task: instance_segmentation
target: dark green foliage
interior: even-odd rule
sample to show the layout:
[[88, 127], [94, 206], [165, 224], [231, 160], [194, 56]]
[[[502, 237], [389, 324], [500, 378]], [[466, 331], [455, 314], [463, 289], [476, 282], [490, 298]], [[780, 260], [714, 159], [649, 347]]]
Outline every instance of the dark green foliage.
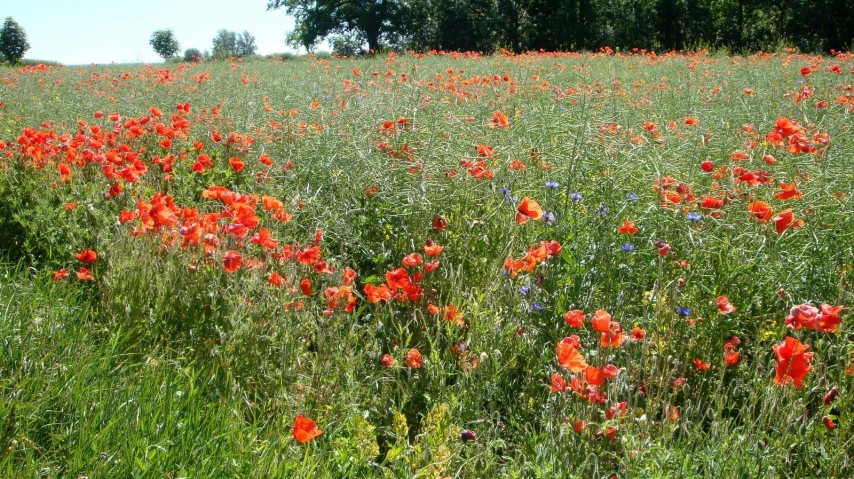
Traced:
[[232, 57], [246, 57], [254, 54], [257, 49], [255, 38], [247, 30], [241, 34], [223, 29], [218, 31], [213, 40], [213, 47], [212, 56], [217, 59], [222, 59]]
[[156, 53], [165, 59], [168, 59], [178, 54], [180, 50], [180, 45], [171, 29], [155, 31], [152, 35], [149, 42]]
[[25, 32], [21, 26], [10, 17], [7, 17], [0, 32], [0, 61], [5, 57], [13, 65], [18, 63], [30, 46], [27, 40]]
[[201, 51], [195, 48], [190, 48], [185, 51], [183, 57], [184, 61], [187, 62], [201, 61], [203, 57]]
[[289, 34], [288, 41], [292, 45], [304, 47], [311, 51], [318, 41], [332, 34], [352, 34], [368, 45], [369, 50], [378, 51], [381, 42], [390, 40], [407, 31], [412, 25], [404, 25], [401, 20], [405, 18], [410, 2], [395, 0], [269, 0], [268, 5], [269, 11], [284, 7], [288, 14], [295, 16], [297, 21], [295, 30]]
[[213, 44], [212, 57], [219, 59], [238, 56], [237, 47], [237, 33], [223, 29], [218, 31], [213, 40]]
[[249, 31], [244, 30], [243, 34], [237, 35], [236, 45], [238, 56], [243, 57], [253, 55], [257, 49], [257, 46], [255, 42], [255, 37], [248, 32]]
[[542, 0], [287, 0], [270, 0], [268, 9], [283, 8], [297, 18], [296, 29], [289, 34], [289, 43], [311, 50], [318, 41], [331, 35], [347, 34], [376, 50], [382, 42], [398, 48], [494, 52], [500, 47], [517, 52], [532, 50], [595, 50], [606, 47], [621, 50], [636, 48], [664, 51], [684, 49], [710, 48], [737, 52], [770, 51], [787, 46], [810, 52], [850, 49], [854, 42], [854, 11], [847, 0], [795, 0], [784, 2], [764, 0], [564, 0], [559, 2]]
[[360, 43], [357, 38], [351, 35], [341, 35], [333, 38], [330, 43], [333, 49], [333, 53], [340, 56], [352, 56], [360, 53], [361, 49]]

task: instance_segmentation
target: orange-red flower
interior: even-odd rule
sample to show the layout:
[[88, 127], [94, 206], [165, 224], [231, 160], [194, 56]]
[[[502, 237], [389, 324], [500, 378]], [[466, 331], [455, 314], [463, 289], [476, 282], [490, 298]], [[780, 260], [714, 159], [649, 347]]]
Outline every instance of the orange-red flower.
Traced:
[[543, 215], [543, 211], [540, 205], [534, 200], [528, 197], [524, 197], [517, 208], [516, 219], [517, 224], [524, 224], [528, 219], [537, 220], [541, 219]]
[[794, 214], [791, 208], [787, 208], [779, 213], [774, 219], [777, 233], [781, 236], [788, 228], [798, 228], [804, 225], [804, 221], [801, 219], [795, 219]]
[[502, 112], [500, 110], [496, 110], [493, 115], [490, 121], [489, 126], [491, 128], [508, 128], [509, 124], [508, 117]]
[[639, 231], [632, 221], [627, 220], [616, 230], [620, 234], [635, 234]]
[[585, 321], [585, 317], [582, 310], [570, 310], [565, 314], [564, 319], [566, 323], [572, 327], [578, 328], [583, 326]]
[[784, 385], [793, 380], [796, 388], [802, 388], [804, 378], [811, 368], [810, 363], [814, 354], [813, 352], [806, 352], [809, 346], [802, 343], [795, 338], [788, 336], [783, 343], [773, 345], [773, 350], [775, 354], [777, 363], [776, 374], [774, 380], [777, 385]]
[[554, 393], [557, 392], [562, 392], [566, 391], [566, 387], [567, 387], [565, 378], [561, 374], [557, 373], [553, 373], [550, 378], [551, 384], [550, 388], [550, 392]]
[[486, 145], [480, 144], [476, 146], [476, 149], [479, 155], [483, 157], [489, 157], [493, 155], [494, 151], [492, 147], [488, 145]]
[[300, 288], [302, 293], [306, 296], [311, 296], [312, 292], [312, 285], [309, 279], [307, 278], [303, 278], [300, 283]]
[[224, 268], [226, 272], [232, 273], [238, 270], [241, 264], [242, 256], [239, 252], [235, 251], [229, 251], [225, 253], [224, 260]]
[[716, 304], [719, 310], [720, 314], [725, 315], [733, 312], [737, 309], [731, 304], [726, 296], [718, 296], [716, 300]]
[[693, 362], [694, 366], [700, 371], [704, 371], [709, 370], [711, 365], [707, 362], [704, 361], [700, 359], [694, 359]]
[[591, 322], [594, 330], [601, 333], [610, 333], [610, 325], [612, 317], [609, 313], [603, 310], [597, 310], [594, 314]]
[[413, 369], [417, 369], [423, 367], [422, 355], [417, 348], [413, 348], [408, 351], [406, 355], [405, 362], [407, 366]]
[[97, 260], [97, 255], [94, 250], [88, 249], [84, 249], [79, 253], [75, 256], [80, 263], [89, 264], [94, 264]]
[[780, 184], [782, 191], [775, 194], [777, 198], [782, 200], [793, 199], [803, 199], [803, 193], [797, 189], [797, 183], [793, 181], [792, 183], [787, 185], [786, 183], [782, 182]]
[[301, 443], [305, 443], [322, 434], [322, 430], [318, 429], [317, 424], [312, 420], [300, 414], [298, 414], [295, 421], [292, 434], [294, 439]]
[[91, 270], [87, 268], [83, 267], [81, 267], [79, 271], [75, 274], [79, 280], [88, 281], [94, 281], [95, 278], [91, 275]]
[[424, 250], [427, 255], [433, 257], [437, 256], [441, 253], [444, 248], [444, 246], [439, 245], [428, 239], [425, 244]]
[[585, 370], [588, 366], [584, 357], [573, 344], [571, 340], [568, 341], [569, 338], [565, 338], [556, 344], [556, 352], [559, 365], [573, 372], [580, 372]]
[[748, 210], [754, 218], [762, 222], [766, 222], [772, 218], [773, 212], [769, 204], [765, 202], [761, 201], [754, 201], [748, 205]]
[[422, 256], [417, 253], [412, 253], [403, 258], [402, 263], [404, 266], [411, 267], [419, 266], [422, 262]]
[[364, 291], [367, 297], [368, 302], [373, 304], [382, 301], [390, 301], [393, 295], [388, 286], [384, 283], [378, 286], [369, 283], [364, 286]]

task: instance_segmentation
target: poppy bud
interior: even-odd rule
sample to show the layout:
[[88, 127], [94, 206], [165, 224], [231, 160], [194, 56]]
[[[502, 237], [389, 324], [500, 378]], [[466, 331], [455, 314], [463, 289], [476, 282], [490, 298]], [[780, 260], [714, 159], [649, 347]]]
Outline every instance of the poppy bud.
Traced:
[[831, 405], [834, 400], [838, 397], [839, 393], [839, 388], [835, 386], [825, 395], [824, 400], [824, 405], [827, 406]]
[[460, 440], [465, 441], [463, 442], [474, 441], [478, 438], [477, 437], [473, 430], [468, 429], [464, 429], [460, 434]]
[[711, 172], [713, 170], [714, 166], [713, 162], [708, 160], [701, 162], [701, 167], [703, 171], [707, 172]]
[[830, 431], [835, 430], [836, 426], [832, 419], [829, 418], [831, 417], [825, 416], [821, 419], [825, 427]]

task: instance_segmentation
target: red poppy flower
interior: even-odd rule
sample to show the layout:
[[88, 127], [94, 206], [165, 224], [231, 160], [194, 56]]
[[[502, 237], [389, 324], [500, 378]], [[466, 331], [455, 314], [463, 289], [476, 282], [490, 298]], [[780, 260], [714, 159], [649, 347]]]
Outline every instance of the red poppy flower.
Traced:
[[317, 425], [314, 421], [299, 414], [298, 414], [295, 421], [292, 434], [294, 439], [301, 443], [305, 443], [322, 434], [322, 430], [318, 429]]
[[789, 336], [785, 339], [784, 343], [776, 344], [772, 347], [776, 357], [777, 366], [774, 380], [776, 384], [783, 385], [793, 380], [796, 388], [802, 388], [804, 378], [811, 368], [810, 363], [814, 354], [813, 352], [806, 352], [809, 346], [802, 343], [795, 338]]
[[93, 250], [89, 249], [84, 249], [79, 253], [75, 256], [80, 263], [89, 264], [94, 264], [97, 259], [97, 254]]
[[582, 310], [571, 310], [566, 313], [564, 317], [565, 322], [570, 326], [578, 328], [583, 326], [585, 321], [585, 317]]
[[603, 310], [597, 310], [594, 314], [592, 321], [592, 325], [594, 330], [601, 333], [610, 333], [610, 325], [612, 317], [609, 313]]
[[711, 365], [707, 362], [704, 361], [700, 359], [694, 359], [693, 362], [694, 366], [700, 371], [704, 371], [709, 370]]
[[635, 234], [639, 231], [632, 221], [627, 220], [616, 230], [620, 234]]
[[83, 267], [81, 267], [79, 271], [75, 274], [79, 280], [88, 281], [94, 281], [95, 278], [91, 275], [91, 270], [87, 268]]
[[58, 271], [53, 271], [52, 274], [52, 279], [54, 282], [59, 281], [69, 276], [69, 272], [64, 268], [63, 268]]
[[420, 254], [416, 253], [412, 253], [403, 258], [402, 263], [404, 266], [411, 267], [419, 266], [422, 262], [422, 258]]
[[584, 371], [585, 375], [585, 379], [589, 385], [594, 386], [603, 386], [605, 383], [605, 376], [600, 369], [593, 366], [587, 366]]
[[226, 272], [231, 273], [235, 272], [239, 269], [241, 264], [242, 256], [239, 252], [235, 251], [226, 251], [224, 258], [224, 268]]
[[394, 363], [394, 360], [390, 354], [387, 353], [382, 356], [381, 362], [385, 368], [389, 369], [389, 368], [393, 367]]
[[550, 378], [551, 383], [550, 392], [554, 393], [557, 392], [562, 392], [566, 391], [566, 381], [564, 377], [558, 373], [553, 373]]
[[801, 219], [795, 219], [792, 209], [788, 208], [779, 213], [774, 219], [777, 233], [781, 236], [788, 228], [798, 228], [804, 225], [804, 221]]
[[444, 246], [439, 245], [428, 239], [426, 242], [424, 249], [427, 255], [433, 257], [437, 256], [441, 253], [444, 248]]
[[588, 366], [585, 359], [582, 354], [578, 351], [574, 345], [564, 339], [557, 343], [556, 352], [559, 365], [575, 373], [584, 371]]
[[307, 278], [303, 278], [300, 283], [300, 288], [302, 293], [306, 296], [311, 296], [312, 292], [312, 285], [309, 279]]
[[234, 171], [238, 173], [242, 171], [242, 170], [245, 166], [245, 162], [241, 159], [237, 157], [231, 157], [229, 160], [229, 164]]
[[702, 199], [701, 206], [705, 209], [721, 209], [723, 206], [723, 201], [722, 199], [709, 196], [703, 196]]
[[761, 222], [766, 222], [773, 216], [773, 212], [769, 204], [765, 202], [761, 201], [754, 201], [748, 205], [748, 210], [752, 215], [753, 217]]
[[490, 121], [489, 126], [491, 128], [508, 128], [509, 124], [508, 116], [499, 110], [496, 110], [493, 115]]
[[488, 157], [493, 155], [494, 151], [491, 146], [487, 145], [483, 145], [481, 144], [476, 146], [476, 149], [479, 155], [483, 157]]
[[725, 315], [733, 312], [737, 309], [732, 305], [730, 304], [728, 298], [725, 296], [718, 296], [716, 300], [716, 304], [719, 310], [720, 314]]
[[780, 184], [782, 191], [775, 194], [777, 198], [782, 200], [793, 199], [803, 199], [803, 193], [797, 189], [797, 183], [793, 181], [790, 185], [782, 182]]
[[433, 222], [433, 226], [436, 231], [442, 231], [447, 228], [448, 224], [448, 219], [444, 216], [439, 216], [435, 218]]
[[377, 303], [380, 301], [390, 301], [393, 296], [388, 286], [384, 283], [378, 286], [369, 283], [364, 286], [364, 291], [367, 297], [368, 302], [372, 304]]
[[534, 200], [528, 197], [524, 197], [517, 208], [516, 219], [517, 224], [524, 224], [528, 219], [537, 220], [541, 219], [543, 215], [543, 211], [540, 205]]
[[406, 355], [405, 362], [407, 366], [413, 369], [417, 369], [423, 367], [422, 355], [417, 348], [413, 348], [408, 351]]

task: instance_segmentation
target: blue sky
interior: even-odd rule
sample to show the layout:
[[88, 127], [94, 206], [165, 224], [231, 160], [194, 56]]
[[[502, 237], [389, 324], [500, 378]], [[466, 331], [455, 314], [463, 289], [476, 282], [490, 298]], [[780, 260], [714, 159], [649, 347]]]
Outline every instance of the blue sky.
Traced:
[[220, 28], [241, 32], [246, 29], [255, 36], [259, 55], [295, 50], [283, 44], [287, 33], [293, 26], [295, 21], [282, 10], [268, 12], [266, 8], [267, 0], [147, 0], [139, 1], [117, 0], [0, 0], [0, 17], [12, 16], [24, 29], [31, 47], [24, 58], [57, 61], [67, 65], [98, 63], [159, 62], [160, 58], [151, 48], [148, 42], [153, 30], [172, 28], [183, 50], [191, 47], [210, 50], [213, 37]]

